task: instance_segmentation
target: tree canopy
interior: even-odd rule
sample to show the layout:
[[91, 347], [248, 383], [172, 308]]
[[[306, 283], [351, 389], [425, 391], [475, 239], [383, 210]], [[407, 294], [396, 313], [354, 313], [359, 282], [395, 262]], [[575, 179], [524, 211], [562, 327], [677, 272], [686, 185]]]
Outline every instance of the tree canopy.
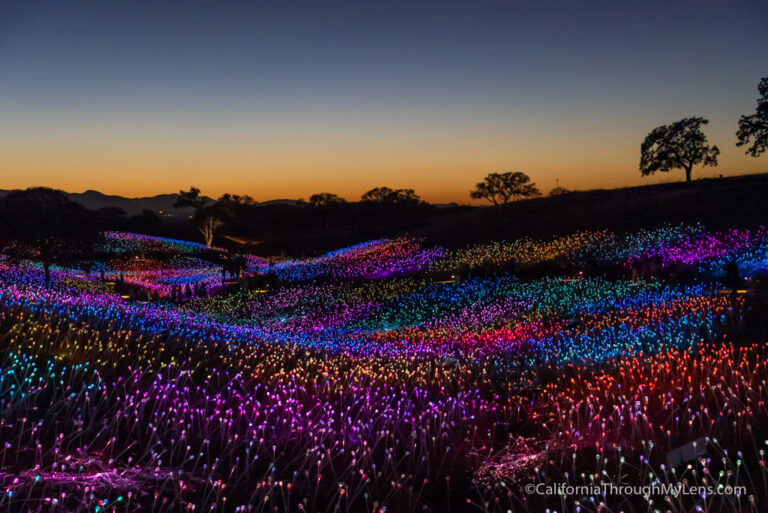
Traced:
[[[173, 207], [180, 208], [190, 207], [194, 209], [193, 222], [198, 230], [203, 236], [206, 246], [211, 247], [216, 230], [223, 225], [227, 212], [228, 202], [235, 202], [234, 197], [228, 194], [225, 201], [210, 203], [208, 198], [200, 196], [200, 189], [192, 186], [189, 191], [181, 191]], [[238, 195], [238, 201], [243, 201]]]
[[756, 157], [768, 150], [768, 77], [763, 77], [758, 86], [759, 97], [757, 101], [757, 106], [755, 114], [748, 116], [744, 115], [740, 117], [738, 130], [736, 134], [738, 139], [737, 146], [745, 146], [751, 143], [753, 144], [746, 149], [746, 154]]
[[486, 176], [483, 182], [477, 183], [474, 190], [470, 191], [470, 196], [474, 199], [485, 199], [489, 201], [494, 205], [502, 205], [515, 200], [540, 196], [540, 192], [528, 175], [522, 172], [507, 172], [503, 173], [491, 173]]
[[226, 193], [219, 197], [217, 201], [220, 205], [230, 206], [234, 206], [251, 205], [255, 204], [255, 200], [251, 196], [247, 195], [240, 195], [234, 194]]
[[317, 207], [335, 204], [345, 203], [346, 200], [333, 193], [324, 192], [320, 193], [312, 194], [309, 199], [309, 203], [313, 206]]
[[551, 196], [560, 196], [568, 193], [572, 191], [564, 187], [560, 186], [557, 186], [550, 190], [550, 191], [548, 195]]
[[709, 146], [706, 136], [700, 128], [709, 122], [702, 117], [689, 117], [668, 125], [659, 126], [650, 132], [641, 145], [641, 158], [639, 168], [643, 177], [658, 172], [667, 172], [674, 169], [684, 169], [687, 183], [691, 181], [691, 172], [693, 167], [700, 164], [704, 166], [718, 166], [717, 157], [720, 153], [717, 146]]
[[377, 187], [368, 191], [361, 196], [362, 202], [401, 204], [417, 204], [421, 202], [420, 198], [413, 189], [392, 189], [388, 187]]

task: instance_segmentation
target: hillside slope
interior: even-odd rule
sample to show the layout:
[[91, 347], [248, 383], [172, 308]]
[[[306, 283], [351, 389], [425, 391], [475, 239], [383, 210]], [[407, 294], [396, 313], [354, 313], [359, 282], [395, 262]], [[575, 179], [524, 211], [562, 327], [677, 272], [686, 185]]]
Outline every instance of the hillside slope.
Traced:
[[634, 230], [645, 227], [654, 227], [669, 223], [701, 223], [711, 228], [768, 224], [768, 173], [727, 178], [698, 180], [690, 183], [674, 183], [616, 189], [575, 192], [560, 196], [539, 198], [516, 202], [500, 207], [475, 208], [433, 218], [427, 226], [415, 231], [413, 235], [425, 237], [428, 242], [451, 246], [460, 246], [469, 243], [524, 236], [544, 237], [590, 229]]

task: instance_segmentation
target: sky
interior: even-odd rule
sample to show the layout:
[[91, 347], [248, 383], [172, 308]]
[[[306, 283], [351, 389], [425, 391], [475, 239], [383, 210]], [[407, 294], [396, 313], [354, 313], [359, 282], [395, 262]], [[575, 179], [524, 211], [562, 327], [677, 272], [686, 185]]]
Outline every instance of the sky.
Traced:
[[335, 1], [154, 1], [4, 0], [0, 2], [0, 189], [45, 185], [77, 193], [89, 189], [127, 196], [155, 195], [197, 186], [209, 197], [225, 193], [248, 194], [258, 200], [304, 197], [327, 190], [353, 201], [372, 186], [411, 187], [427, 201], [470, 203], [469, 190], [489, 172], [524, 171], [546, 192], [557, 184], [572, 189], [608, 188], [681, 180], [682, 170], [641, 178], [638, 168], [641, 140], [654, 127], [697, 114], [711, 120], [704, 132], [721, 150], [719, 167], [694, 169], [694, 177], [768, 172], [768, 156], [753, 159], [734, 145], [738, 117], [755, 111], [759, 78], [768, 75], [768, 1], [505, 2], [489, 0]]

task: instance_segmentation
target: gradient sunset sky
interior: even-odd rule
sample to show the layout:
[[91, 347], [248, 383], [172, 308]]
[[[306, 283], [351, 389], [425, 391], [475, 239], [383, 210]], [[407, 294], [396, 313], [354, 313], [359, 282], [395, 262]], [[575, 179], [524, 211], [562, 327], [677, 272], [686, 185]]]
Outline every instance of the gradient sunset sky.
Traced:
[[694, 177], [768, 172], [768, 157], [750, 158], [734, 142], [738, 116], [754, 112], [758, 81], [768, 74], [768, 2], [714, 1], [571, 2], [429, 1], [393, 2], [273, 1], [10, 1], [0, 2], [0, 189], [45, 185], [77, 193], [89, 189], [132, 197], [170, 192], [196, 185], [211, 197], [227, 192], [251, 195], [258, 200], [306, 197], [325, 190], [353, 200], [373, 186], [410, 187], [430, 202], [470, 202], [468, 190], [488, 172], [525, 171], [545, 193], [558, 181], [567, 188], [613, 187], [684, 179], [682, 171], [641, 178], [638, 168], [640, 142], [653, 127], [695, 114], [709, 118], [708, 139], [721, 148], [720, 167], [694, 170]]

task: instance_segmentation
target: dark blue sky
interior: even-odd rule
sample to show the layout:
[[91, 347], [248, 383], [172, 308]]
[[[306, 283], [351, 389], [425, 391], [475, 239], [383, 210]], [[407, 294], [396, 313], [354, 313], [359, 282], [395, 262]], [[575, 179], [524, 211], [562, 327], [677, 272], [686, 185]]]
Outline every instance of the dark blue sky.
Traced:
[[681, 178], [672, 174], [641, 180], [637, 167], [641, 138], [655, 126], [692, 114], [709, 117], [708, 135], [723, 151], [720, 169], [700, 171], [700, 176], [765, 171], [765, 160], [747, 158], [733, 143], [737, 117], [754, 109], [757, 81], [768, 74], [768, 2], [478, 2], [430, 1], [398, 2], [164, 2], [7, 1], [0, 4], [0, 188], [47, 184], [75, 191], [90, 188], [127, 195], [168, 192], [194, 183], [213, 196], [226, 191], [252, 194], [259, 199], [305, 196], [323, 189], [353, 198], [374, 185], [413, 187], [427, 199], [468, 201], [467, 190], [488, 171], [525, 170], [546, 190], [556, 179], [572, 188], [607, 187]]

